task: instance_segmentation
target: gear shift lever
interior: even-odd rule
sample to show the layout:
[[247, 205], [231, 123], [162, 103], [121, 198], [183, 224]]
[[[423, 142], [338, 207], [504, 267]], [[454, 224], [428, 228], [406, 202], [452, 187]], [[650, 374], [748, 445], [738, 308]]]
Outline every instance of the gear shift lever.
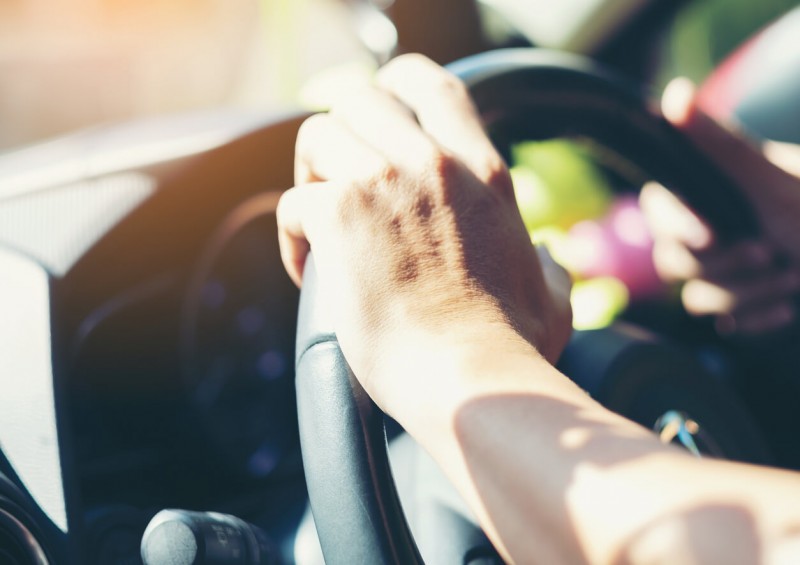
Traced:
[[146, 528], [141, 545], [141, 556], [145, 565], [277, 565], [281, 562], [276, 549], [268, 537], [261, 529], [233, 516], [214, 512], [199, 512], [166, 508], [155, 515]]

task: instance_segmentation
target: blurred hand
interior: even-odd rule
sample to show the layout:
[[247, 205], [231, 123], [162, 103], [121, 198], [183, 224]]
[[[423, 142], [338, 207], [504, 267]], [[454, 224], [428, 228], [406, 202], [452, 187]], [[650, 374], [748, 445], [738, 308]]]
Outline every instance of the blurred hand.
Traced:
[[800, 287], [800, 177], [788, 171], [797, 171], [800, 164], [800, 152], [797, 147], [767, 142], [760, 149], [737, 132], [718, 124], [697, 108], [694, 87], [685, 79], [676, 79], [666, 89], [662, 100], [663, 114], [737, 182], [754, 208], [763, 230], [763, 238], [726, 245], [718, 243], [710, 226], [675, 196], [660, 185], [650, 183], [642, 189], [641, 203], [655, 239], [654, 262], [659, 273], [666, 281], [687, 281], [682, 290], [682, 302], [691, 315], [715, 315], [718, 332], [724, 334], [758, 335], [781, 329], [793, 322], [797, 315], [794, 299]]
[[291, 277], [299, 286], [306, 254], [312, 248], [321, 286], [329, 293], [336, 331], [345, 356], [364, 387], [382, 408], [392, 414], [391, 399], [401, 385], [389, 376], [398, 374], [423, 349], [441, 349], [448, 356], [447, 347], [496, 348], [532, 345], [552, 362], [562, 351], [570, 332], [569, 277], [545, 254], [540, 262], [518, 212], [508, 171], [483, 131], [480, 121], [463, 83], [426, 58], [412, 55], [395, 59], [380, 71], [376, 87], [358, 92], [334, 106], [329, 114], [312, 116], [302, 127], [297, 140], [296, 186], [283, 195], [277, 212], [283, 261]]

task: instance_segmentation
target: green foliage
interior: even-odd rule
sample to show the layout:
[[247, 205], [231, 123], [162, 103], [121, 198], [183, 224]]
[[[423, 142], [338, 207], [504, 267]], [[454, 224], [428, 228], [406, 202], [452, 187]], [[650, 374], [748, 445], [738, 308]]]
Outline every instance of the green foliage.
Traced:
[[796, 0], [699, 0], [690, 3], [680, 11], [669, 33], [664, 55], [665, 59], [659, 82], [664, 85], [671, 77], [683, 75], [699, 83], [729, 54], [760, 29], [799, 4]]

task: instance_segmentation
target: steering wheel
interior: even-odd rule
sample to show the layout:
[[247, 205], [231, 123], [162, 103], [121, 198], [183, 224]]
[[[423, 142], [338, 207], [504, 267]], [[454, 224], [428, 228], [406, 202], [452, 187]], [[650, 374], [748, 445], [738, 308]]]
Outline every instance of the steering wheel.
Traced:
[[[758, 234], [758, 222], [735, 184], [659, 114], [648, 106], [645, 91], [579, 57], [537, 49], [515, 49], [489, 52], [456, 62], [448, 68], [467, 84], [493, 140], [504, 153], [516, 141], [578, 135], [592, 139], [675, 192], [709, 221], [721, 238], [728, 240]], [[382, 414], [355, 380], [340, 349], [331, 325], [323, 317], [312, 257], [308, 257], [300, 303], [296, 353], [296, 382], [301, 444], [310, 501], [325, 560], [330, 564], [371, 563], [406, 564], [423, 563], [403, 513], [391, 474]]]

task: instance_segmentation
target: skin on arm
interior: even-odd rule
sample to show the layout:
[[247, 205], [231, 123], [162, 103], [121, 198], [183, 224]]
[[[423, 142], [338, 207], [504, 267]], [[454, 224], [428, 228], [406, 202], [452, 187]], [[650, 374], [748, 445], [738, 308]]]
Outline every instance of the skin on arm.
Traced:
[[681, 130], [723, 170], [736, 180], [744, 194], [753, 205], [764, 232], [763, 238], [728, 244], [718, 242], [712, 229], [703, 219], [660, 185], [650, 184], [643, 188], [640, 200], [654, 237], [654, 262], [661, 277], [669, 282], [686, 281], [682, 291], [682, 301], [688, 312], [696, 316], [715, 315], [717, 328], [723, 334], [759, 335], [784, 328], [796, 319], [795, 299], [800, 288], [800, 232], [797, 228], [800, 206], [800, 146], [767, 141], [759, 147], [731, 126], [723, 126], [704, 114], [696, 105], [696, 93], [691, 83], [685, 79], [675, 79], [665, 90], [662, 105], [665, 116]]
[[565, 273], [535, 251], [520, 218], [506, 167], [486, 137], [463, 84], [423, 57], [405, 55], [383, 68], [375, 86], [337, 104], [329, 114], [311, 119], [300, 131], [297, 149], [297, 186], [284, 195], [277, 211], [284, 262], [292, 278], [300, 285], [305, 254], [312, 248], [321, 286], [328, 292], [339, 343], [358, 379], [373, 399], [431, 453], [478, 516], [483, 528], [507, 560], [522, 563], [775, 563], [783, 551], [791, 563], [800, 561], [800, 481], [795, 474], [693, 458], [678, 449], [661, 445], [651, 433], [599, 406], [552, 366], [570, 334], [569, 281]]

